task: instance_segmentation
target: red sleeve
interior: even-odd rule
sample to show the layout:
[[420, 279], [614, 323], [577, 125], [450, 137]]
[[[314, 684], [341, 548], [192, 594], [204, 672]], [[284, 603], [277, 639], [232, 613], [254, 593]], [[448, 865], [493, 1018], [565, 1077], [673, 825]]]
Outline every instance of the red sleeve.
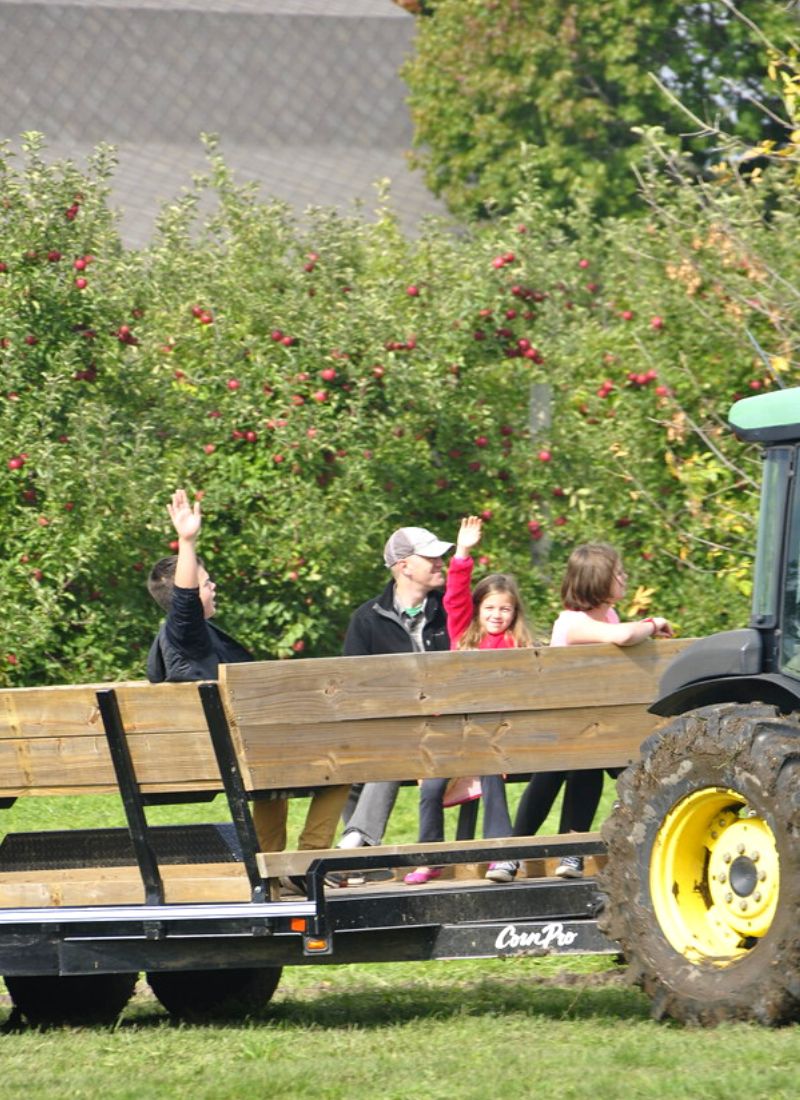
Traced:
[[455, 648], [458, 641], [469, 625], [473, 615], [471, 587], [471, 578], [474, 564], [472, 558], [454, 558], [449, 561], [443, 604], [447, 614], [447, 625], [451, 648]]

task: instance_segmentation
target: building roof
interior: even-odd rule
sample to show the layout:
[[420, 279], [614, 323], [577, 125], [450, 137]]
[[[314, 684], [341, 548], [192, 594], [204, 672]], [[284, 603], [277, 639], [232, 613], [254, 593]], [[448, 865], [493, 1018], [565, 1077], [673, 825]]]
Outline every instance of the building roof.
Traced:
[[0, 0], [5, 61], [0, 70], [3, 134], [14, 143], [25, 130], [44, 133], [49, 157], [83, 160], [99, 142], [117, 147], [119, 164], [112, 186], [112, 204], [120, 210], [123, 240], [134, 248], [148, 242], [159, 206], [175, 197], [206, 164], [200, 134], [218, 134], [221, 153], [240, 181], [258, 181], [263, 196], [284, 199], [299, 211], [310, 205], [331, 205], [348, 211], [359, 200], [366, 215], [375, 207], [376, 180], [391, 179], [392, 205], [410, 233], [423, 216], [444, 210], [406, 163], [413, 132], [398, 69], [413, 46], [415, 19], [390, 0], [139, 0], [132, 4], [115, 0], [30, 0], [22, 4]]

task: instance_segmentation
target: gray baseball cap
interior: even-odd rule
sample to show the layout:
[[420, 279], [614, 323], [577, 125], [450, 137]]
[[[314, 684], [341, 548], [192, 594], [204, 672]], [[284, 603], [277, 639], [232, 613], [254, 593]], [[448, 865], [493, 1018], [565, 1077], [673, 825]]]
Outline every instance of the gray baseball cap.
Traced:
[[452, 549], [453, 543], [440, 540], [429, 530], [418, 527], [404, 527], [395, 531], [386, 542], [384, 550], [384, 559], [386, 566], [390, 568], [395, 564], [413, 554], [417, 554], [425, 557], [434, 558], [440, 557]]

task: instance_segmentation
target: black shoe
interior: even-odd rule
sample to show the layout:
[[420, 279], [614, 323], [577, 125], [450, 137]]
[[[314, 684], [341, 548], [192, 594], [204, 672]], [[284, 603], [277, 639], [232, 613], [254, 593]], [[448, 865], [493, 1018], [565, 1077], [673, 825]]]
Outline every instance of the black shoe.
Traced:
[[349, 883], [347, 872], [332, 871], [325, 874], [324, 879], [325, 885], [332, 888], [341, 888], [346, 887]]
[[565, 855], [561, 860], [555, 871], [557, 877], [577, 879], [583, 877], [584, 863], [583, 857], [572, 855]]
[[307, 897], [307, 881], [305, 876], [299, 875], [294, 876], [282, 877], [279, 880], [280, 886], [283, 893], [303, 897]]
[[351, 872], [348, 878], [349, 885], [360, 885], [368, 883], [393, 881], [395, 877], [394, 872], [388, 868], [378, 868], [373, 870], [366, 870], [359, 872]]

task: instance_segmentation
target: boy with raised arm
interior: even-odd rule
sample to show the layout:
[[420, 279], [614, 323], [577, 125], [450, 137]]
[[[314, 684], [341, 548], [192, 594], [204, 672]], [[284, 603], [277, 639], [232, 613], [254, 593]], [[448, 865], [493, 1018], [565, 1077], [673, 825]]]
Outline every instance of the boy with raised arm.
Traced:
[[[255, 659], [248, 650], [209, 620], [215, 615], [216, 587], [195, 550], [202, 523], [200, 502], [190, 505], [186, 492], [178, 488], [166, 507], [178, 538], [178, 554], [156, 562], [147, 581], [149, 592], [167, 614], [149, 651], [146, 674], [151, 682], [176, 682], [217, 679], [220, 663], [238, 663]], [[297, 847], [302, 850], [329, 848], [332, 843], [340, 812], [348, 795], [349, 785], [321, 787], [313, 795]], [[253, 799], [253, 820], [260, 847], [264, 851], [280, 851], [286, 847], [287, 798]], [[281, 883], [292, 893], [305, 893], [305, 883], [300, 877]]]

